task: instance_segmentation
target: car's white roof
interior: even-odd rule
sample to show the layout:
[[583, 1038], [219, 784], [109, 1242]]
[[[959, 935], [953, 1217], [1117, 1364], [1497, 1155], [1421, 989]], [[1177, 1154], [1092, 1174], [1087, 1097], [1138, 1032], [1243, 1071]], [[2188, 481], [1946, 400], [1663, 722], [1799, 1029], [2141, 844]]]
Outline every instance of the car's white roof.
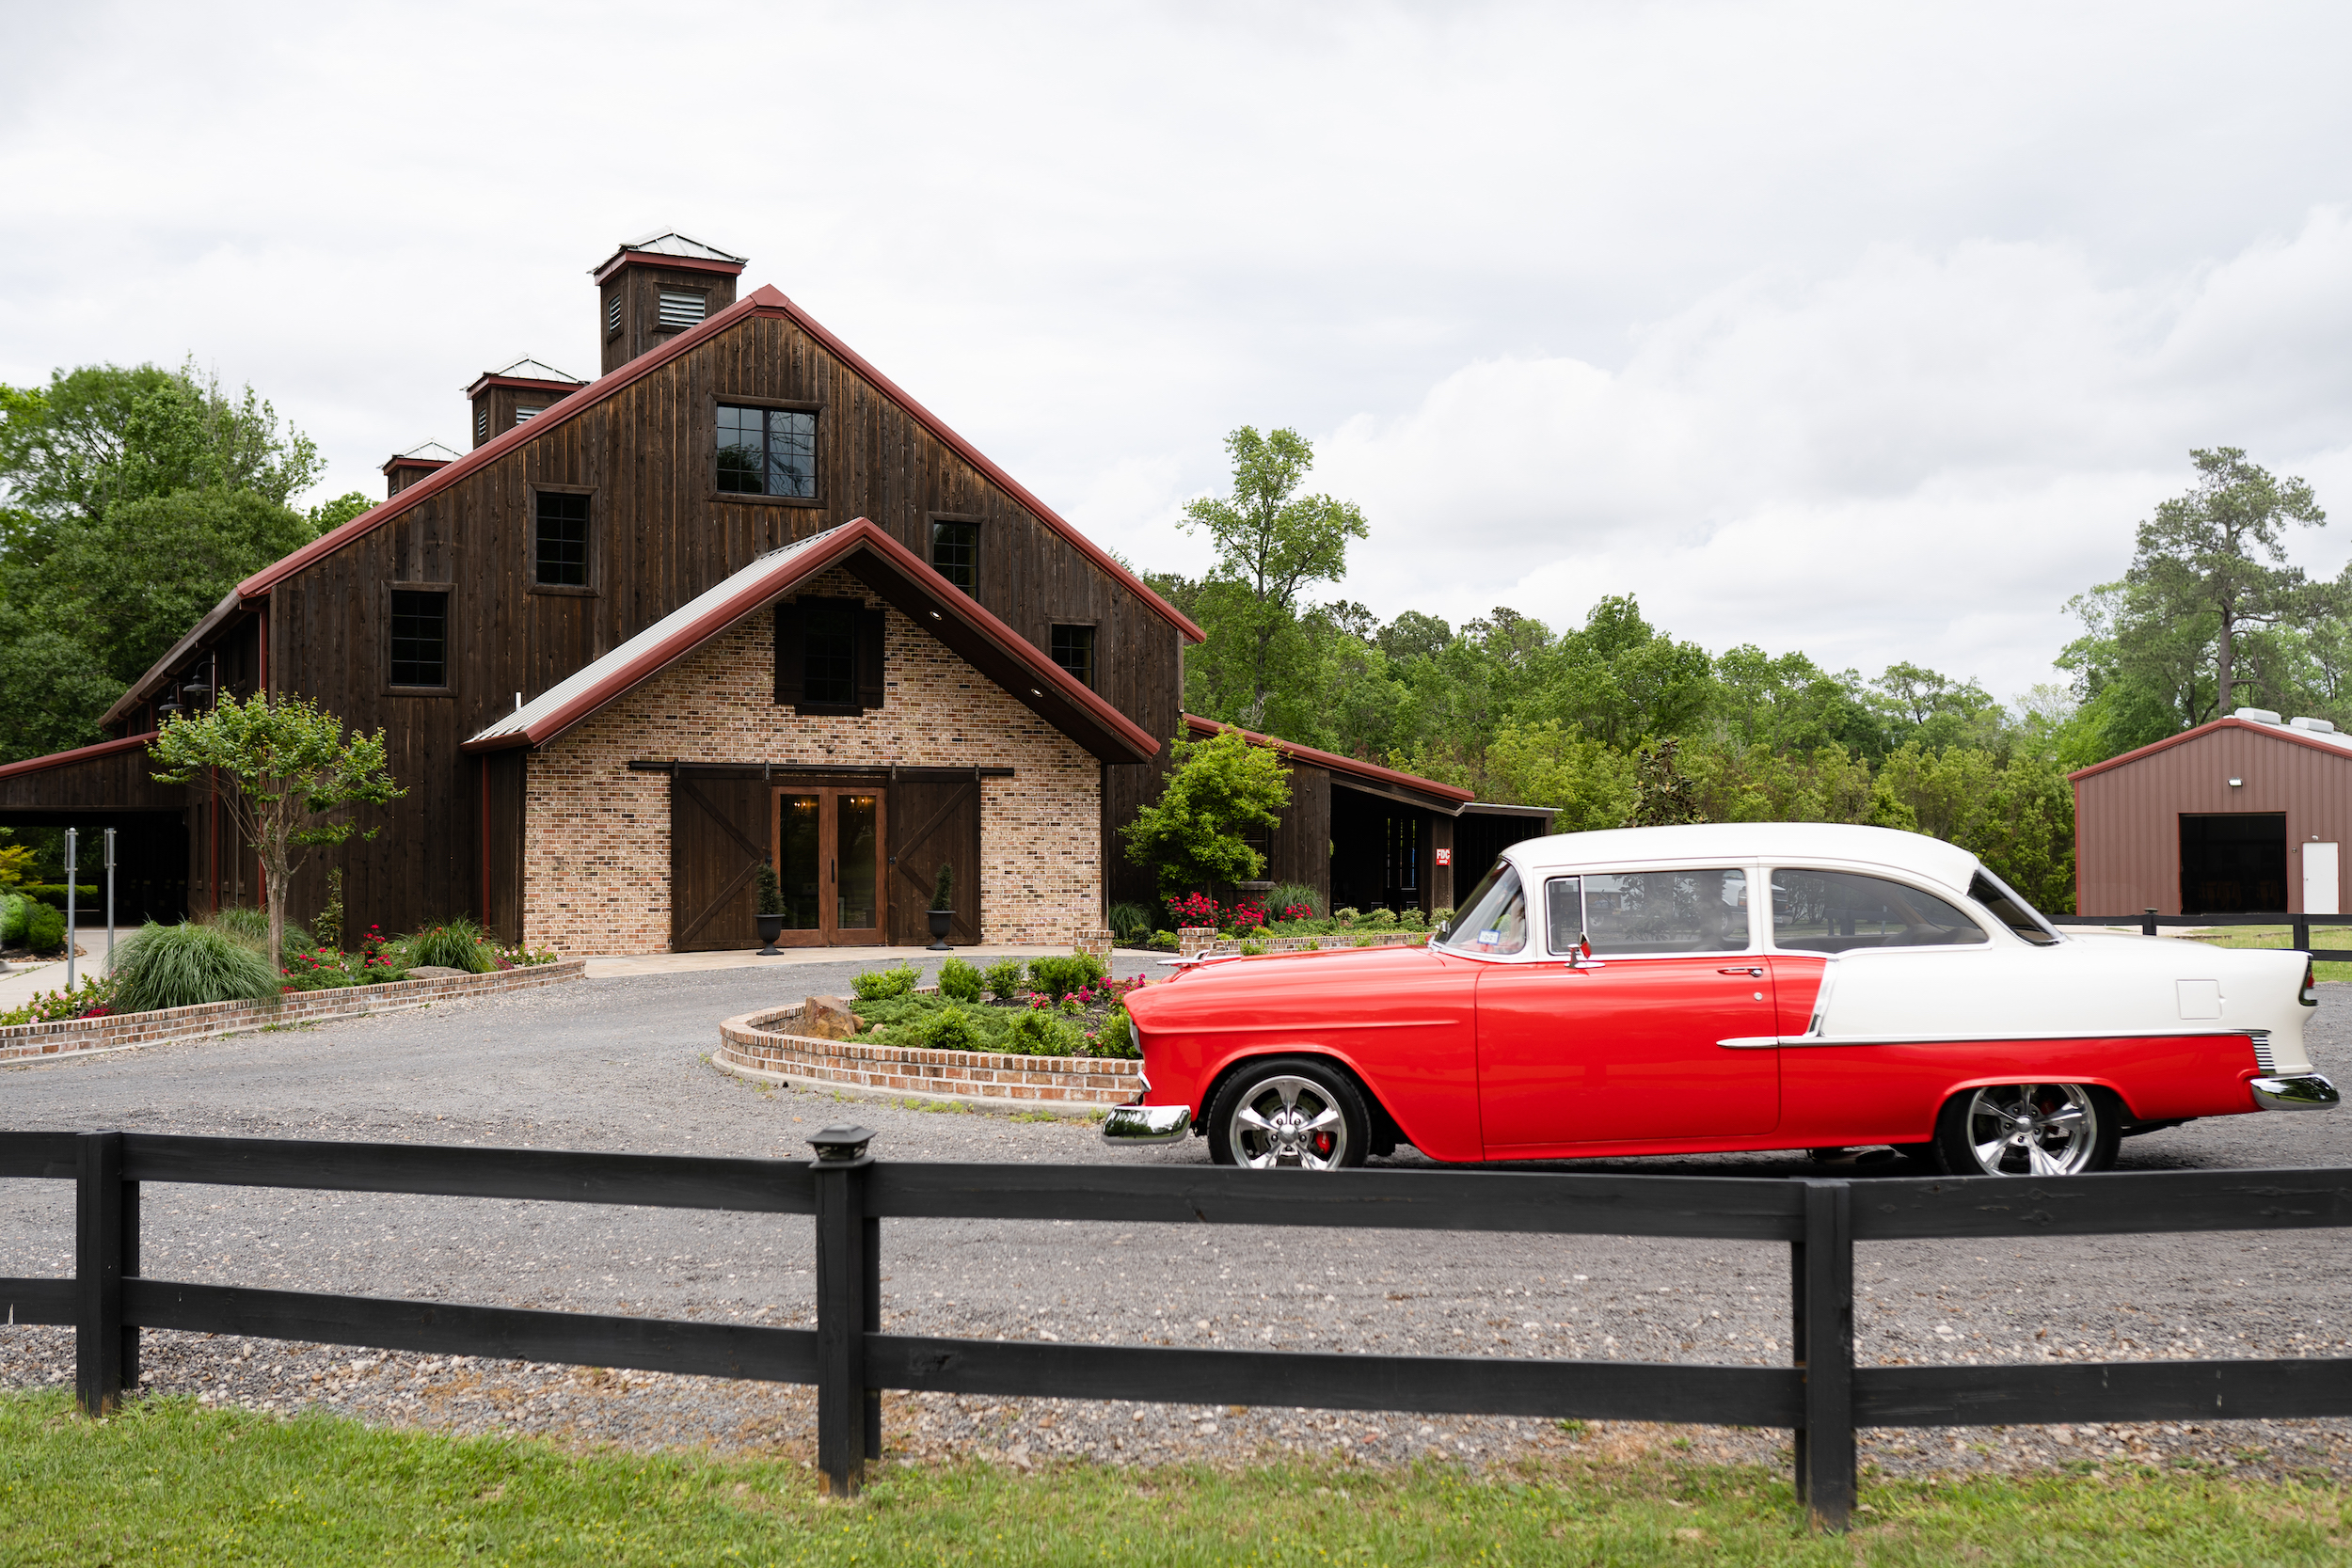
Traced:
[[1757, 859], [1782, 864], [1812, 863], [1861, 863], [1905, 871], [1951, 888], [1964, 890], [1979, 863], [1971, 852], [1931, 836], [1875, 827], [1815, 823], [1729, 823], [1599, 831], [1528, 839], [1510, 846], [1503, 853], [1524, 869], [1538, 870], [1720, 861], [1730, 863]]

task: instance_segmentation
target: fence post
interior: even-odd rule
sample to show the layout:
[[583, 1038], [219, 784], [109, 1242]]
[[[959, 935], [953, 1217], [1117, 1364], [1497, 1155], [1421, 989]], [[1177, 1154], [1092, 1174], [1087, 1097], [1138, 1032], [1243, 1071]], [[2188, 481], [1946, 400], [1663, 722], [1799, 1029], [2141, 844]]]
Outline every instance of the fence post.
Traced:
[[879, 1449], [879, 1397], [866, 1387], [864, 1335], [879, 1328], [878, 1222], [865, 1215], [866, 1174], [873, 1163], [865, 1148], [876, 1133], [860, 1126], [835, 1123], [812, 1136], [816, 1180], [818, 1419], [818, 1467], [824, 1492], [837, 1497], [853, 1497], [863, 1483], [865, 1465]]
[[117, 1409], [124, 1378], [124, 1340], [121, 1279], [125, 1253], [123, 1227], [122, 1134], [114, 1131], [83, 1133], [77, 1144], [76, 1279], [76, 1405], [86, 1416], [102, 1417]]
[[2298, 950], [2308, 950], [2312, 947], [2310, 916], [2308, 912], [2298, 912], [2293, 918], [2293, 946]]
[[2140, 933], [2147, 936], [2154, 936], [2158, 934], [2157, 922], [2157, 910], [2148, 907], [2144, 911]]
[[1856, 1455], [1853, 1421], [1852, 1245], [1850, 1184], [1844, 1181], [1806, 1180], [1804, 1243], [1792, 1243], [1793, 1332], [1798, 1365], [1804, 1373], [1804, 1423], [1795, 1439], [1796, 1489], [1816, 1528], [1841, 1531], [1849, 1527], [1856, 1491]]

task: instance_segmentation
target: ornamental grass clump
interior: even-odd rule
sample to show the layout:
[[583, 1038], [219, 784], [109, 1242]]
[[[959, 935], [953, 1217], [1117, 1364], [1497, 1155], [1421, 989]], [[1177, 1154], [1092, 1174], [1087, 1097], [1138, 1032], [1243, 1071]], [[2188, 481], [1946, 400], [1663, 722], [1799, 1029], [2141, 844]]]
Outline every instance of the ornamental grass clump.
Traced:
[[[265, 955], [268, 951], [270, 932], [269, 912], [260, 909], [227, 905], [200, 918], [199, 923], [213, 927]], [[285, 947], [287, 952], [307, 951], [313, 945], [310, 936], [298, 924], [289, 923], [284, 931]]]
[[458, 916], [421, 929], [405, 938], [401, 944], [405, 953], [405, 968], [442, 967], [471, 973], [489, 973], [498, 967], [495, 947], [481, 926], [470, 920]]
[[220, 1002], [269, 1000], [280, 994], [281, 977], [262, 954], [217, 927], [199, 924], [162, 925], [151, 922], [126, 939], [119, 949], [114, 969], [114, 1010], [127, 1012], [204, 1005]]

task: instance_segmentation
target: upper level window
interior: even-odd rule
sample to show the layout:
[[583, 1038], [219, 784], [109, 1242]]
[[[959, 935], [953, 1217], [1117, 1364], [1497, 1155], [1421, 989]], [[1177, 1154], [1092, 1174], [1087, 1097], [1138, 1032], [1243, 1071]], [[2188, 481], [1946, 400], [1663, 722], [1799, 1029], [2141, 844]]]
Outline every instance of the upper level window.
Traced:
[[586, 588], [589, 584], [589, 495], [543, 491], [536, 493], [534, 579], [540, 585]]
[[515, 416], [515, 424], [519, 425], [527, 422], [544, 411], [542, 407], [527, 407], [517, 406]]
[[1091, 626], [1057, 625], [1052, 628], [1052, 657], [1058, 665], [1090, 689], [1095, 687], [1095, 659], [1096, 627]]
[[478, 444], [487, 438], [489, 416], [487, 406], [485, 406], [477, 410], [475, 425], [475, 437]]
[[447, 686], [449, 594], [445, 591], [392, 590], [389, 595], [389, 684], [395, 687], [443, 688]]
[[607, 326], [608, 336], [617, 335], [621, 330], [623, 308], [623, 300], [620, 293], [616, 290], [608, 301], [607, 309]]
[[816, 602], [803, 605], [803, 701], [812, 705], [853, 705], [857, 700], [856, 663], [856, 631], [853, 607], [840, 602]]
[[978, 525], [970, 522], [936, 521], [931, 524], [931, 563], [940, 574], [969, 595], [977, 597], [977, 565]]
[[1772, 872], [1773, 942], [1781, 949], [1835, 953], [1866, 947], [1898, 947], [1983, 943], [1990, 940], [1981, 927], [1948, 901], [1890, 879], [1845, 872], [1781, 868]]
[[717, 410], [717, 488], [720, 492], [810, 499], [816, 497], [815, 452], [815, 412], [721, 404]]
[[707, 312], [707, 296], [703, 293], [662, 290], [659, 295], [659, 325], [663, 328], [677, 328], [692, 326], [703, 320]]
[[792, 705], [802, 713], [853, 715], [884, 706], [885, 614], [853, 600], [809, 596], [778, 603], [775, 612], [776, 702]]

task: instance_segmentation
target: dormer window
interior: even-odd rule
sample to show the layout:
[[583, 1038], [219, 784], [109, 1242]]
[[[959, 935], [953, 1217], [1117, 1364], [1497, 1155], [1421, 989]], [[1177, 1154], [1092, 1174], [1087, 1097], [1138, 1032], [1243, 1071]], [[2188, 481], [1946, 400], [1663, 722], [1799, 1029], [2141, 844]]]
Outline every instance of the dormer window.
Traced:
[[816, 498], [815, 450], [816, 412], [722, 404], [716, 408], [717, 489], [720, 493], [806, 499]]
[[704, 320], [707, 313], [707, 298], [704, 293], [663, 290], [659, 294], [659, 326], [663, 329], [691, 327]]

